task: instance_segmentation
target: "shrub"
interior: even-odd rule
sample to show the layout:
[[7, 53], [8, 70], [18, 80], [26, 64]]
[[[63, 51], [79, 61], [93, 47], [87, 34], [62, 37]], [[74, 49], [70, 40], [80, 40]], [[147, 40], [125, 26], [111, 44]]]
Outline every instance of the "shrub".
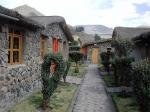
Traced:
[[112, 42], [112, 44], [115, 48], [115, 59], [114, 57], [113, 62], [112, 64], [114, 68], [114, 78], [117, 85], [125, 86], [129, 86], [131, 84], [129, 83], [131, 80], [131, 76], [132, 78], [131, 73], [131, 64], [134, 60], [131, 56], [130, 58], [130, 54], [133, 48], [133, 43], [130, 41], [132, 40], [126, 39], [121, 38], [123, 39], [118, 39]]
[[135, 60], [133, 58], [129, 57], [123, 57], [119, 58], [116, 58], [115, 60], [115, 64], [114, 64], [116, 71], [115, 70], [116, 74], [115, 72], [114, 77], [116, 85], [125, 86], [130, 86], [131, 84], [131, 78], [132, 80], [131, 67], [132, 69], [131, 63]]
[[64, 62], [65, 67], [64, 68], [64, 72], [63, 79], [65, 83], [66, 81], [66, 77], [68, 73], [71, 63], [69, 61], [65, 61], [67, 62]]
[[129, 56], [134, 46], [133, 42], [131, 42], [131, 40], [127, 38], [120, 38], [122, 39], [118, 38], [120, 39], [115, 40], [112, 42], [112, 46], [114, 46], [116, 51], [118, 52], [116, 52], [119, 57], [123, 57], [121, 56], [125, 57]]
[[101, 58], [101, 62], [104, 66], [108, 73], [109, 73], [110, 65], [111, 63], [112, 65], [112, 60], [114, 56], [114, 53], [112, 52], [102, 52], [100, 55]]
[[79, 61], [83, 58], [83, 53], [81, 53], [80, 48], [81, 50], [80, 45], [79, 47], [77, 42], [73, 42], [69, 48], [69, 56], [71, 59], [72, 60], [76, 63], [76, 65], [75, 72], [78, 73], [79, 71], [78, 65], [79, 67], [78, 62]]
[[[41, 107], [45, 110], [48, 108], [48, 104], [50, 100], [50, 98], [54, 91], [57, 87], [57, 85], [60, 79], [62, 74], [63, 74], [63, 63], [62, 56], [59, 54], [56, 55], [52, 54], [47, 54], [49, 55], [45, 55], [44, 58], [44, 63], [43, 61], [41, 71], [42, 87], [43, 101], [41, 106], [43, 106]], [[55, 71], [52, 75], [50, 78], [50, 71], [51, 73], [50, 68], [52, 59], [56, 64], [56, 68]]]
[[150, 63], [146, 60], [141, 60], [141, 61], [133, 63], [133, 87], [137, 98], [142, 110], [142, 112], [150, 112]]

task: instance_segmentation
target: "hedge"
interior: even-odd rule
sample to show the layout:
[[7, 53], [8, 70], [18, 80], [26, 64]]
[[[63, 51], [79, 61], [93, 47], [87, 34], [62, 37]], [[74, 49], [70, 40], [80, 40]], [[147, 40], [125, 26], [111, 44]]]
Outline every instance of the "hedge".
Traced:
[[132, 67], [133, 71], [133, 88], [139, 103], [141, 107], [142, 112], [150, 112], [150, 62], [146, 60], [141, 60], [141, 61], [133, 63]]

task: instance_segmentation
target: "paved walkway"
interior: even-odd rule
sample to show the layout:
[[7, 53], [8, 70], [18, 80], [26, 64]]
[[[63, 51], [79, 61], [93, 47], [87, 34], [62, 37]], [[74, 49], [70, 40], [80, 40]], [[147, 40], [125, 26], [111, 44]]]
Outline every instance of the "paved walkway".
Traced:
[[108, 97], [105, 91], [104, 83], [100, 76], [99, 75], [97, 65], [91, 64], [90, 64], [88, 68], [88, 71], [86, 75], [85, 74], [85, 79], [84, 79], [79, 91], [74, 107], [72, 112], [115, 112], [114, 109], [114, 108], [111, 101]]
[[78, 78], [74, 76], [67, 76], [66, 78], [66, 82], [76, 84], [80, 84], [82, 80], [82, 78]]

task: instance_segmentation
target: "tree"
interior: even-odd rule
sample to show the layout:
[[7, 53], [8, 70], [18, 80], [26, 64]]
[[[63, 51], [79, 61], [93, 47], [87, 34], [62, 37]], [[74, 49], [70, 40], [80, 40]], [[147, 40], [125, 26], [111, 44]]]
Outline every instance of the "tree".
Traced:
[[64, 66], [64, 71], [63, 78], [64, 82], [66, 82], [66, 78], [71, 64], [69, 61], [65, 61], [64, 64], [65, 68]]
[[57, 87], [59, 81], [61, 77], [61, 74], [63, 74], [63, 63], [62, 56], [59, 54], [55, 55], [53, 54], [49, 54], [44, 56], [44, 61], [42, 65], [41, 72], [42, 85], [42, 89], [43, 99], [42, 104], [41, 106], [43, 110], [47, 110], [49, 108], [48, 103], [49, 105], [50, 98], [52, 95], [54, 91]]
[[80, 61], [82, 59], [83, 55], [80, 50], [81, 49], [80, 46], [78, 46], [76, 42], [73, 42], [69, 48], [69, 56], [71, 59], [72, 60], [76, 63], [76, 65], [75, 72], [78, 73], [79, 72], [79, 68], [78, 61]]
[[77, 28], [76, 26], [76, 31], [79, 32], [80, 32], [84, 31], [84, 27], [80, 26], [78, 26]]
[[96, 33], [94, 37], [96, 42], [101, 40], [101, 37], [97, 34]]

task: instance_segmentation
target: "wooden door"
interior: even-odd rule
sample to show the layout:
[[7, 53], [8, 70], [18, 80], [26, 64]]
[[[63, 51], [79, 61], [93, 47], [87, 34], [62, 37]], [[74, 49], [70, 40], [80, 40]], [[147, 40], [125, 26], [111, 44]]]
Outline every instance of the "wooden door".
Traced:
[[99, 62], [99, 48], [93, 48], [92, 51], [92, 63], [94, 64], [98, 64]]

